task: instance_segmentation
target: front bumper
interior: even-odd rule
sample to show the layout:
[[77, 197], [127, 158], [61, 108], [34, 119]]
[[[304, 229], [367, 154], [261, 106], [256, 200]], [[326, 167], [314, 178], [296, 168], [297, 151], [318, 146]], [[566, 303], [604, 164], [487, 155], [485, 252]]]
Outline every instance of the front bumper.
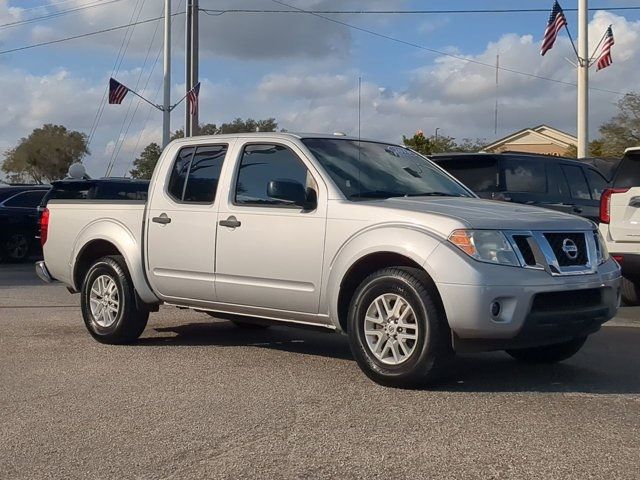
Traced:
[[35, 271], [37, 276], [42, 280], [47, 283], [49, 283], [53, 282], [53, 279], [50, 274], [48, 270], [44, 261], [39, 261], [35, 263]]
[[[510, 277], [517, 270], [523, 277], [509, 279], [505, 285], [475, 284], [468, 285], [445, 283], [436, 283], [441, 296], [454, 339], [454, 346], [460, 351], [495, 350], [549, 344], [592, 333], [600, 328], [601, 324], [615, 316], [620, 300], [620, 270], [614, 261], [610, 260], [601, 266], [597, 274], [578, 276], [552, 277], [544, 272], [532, 272], [506, 267]], [[500, 305], [498, 314], [491, 308], [495, 302]], [[535, 283], [531, 281], [530, 275], [536, 275], [540, 281]], [[498, 267], [492, 266], [492, 275]]]

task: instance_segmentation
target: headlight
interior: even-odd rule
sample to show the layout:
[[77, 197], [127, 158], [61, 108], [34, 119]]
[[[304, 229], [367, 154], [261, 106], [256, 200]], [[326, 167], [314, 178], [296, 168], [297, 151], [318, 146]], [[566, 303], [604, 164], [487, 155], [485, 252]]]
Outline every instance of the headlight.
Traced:
[[499, 231], [485, 230], [454, 230], [449, 237], [449, 241], [455, 245], [468, 255], [479, 261], [490, 263], [514, 266], [521, 266], [510, 244], [503, 233]]
[[597, 257], [598, 265], [599, 265], [605, 262], [609, 259], [609, 254], [604, 238], [599, 230], [594, 230], [594, 234], [596, 245]]

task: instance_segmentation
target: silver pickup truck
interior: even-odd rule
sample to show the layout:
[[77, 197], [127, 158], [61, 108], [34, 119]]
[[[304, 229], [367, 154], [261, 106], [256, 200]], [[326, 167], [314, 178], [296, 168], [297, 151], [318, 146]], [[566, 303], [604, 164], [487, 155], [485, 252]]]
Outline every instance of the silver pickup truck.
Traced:
[[205, 136], [174, 141], [164, 150], [152, 178], [147, 201], [52, 200], [42, 215], [41, 232], [45, 260], [35, 266], [41, 279], [57, 279], [81, 295], [82, 312], [87, 329], [96, 340], [106, 343], [132, 342], [142, 334], [150, 314], [162, 303], [209, 313], [242, 326], [271, 324], [313, 327], [347, 334], [353, 354], [363, 371], [378, 383], [394, 386], [414, 386], [430, 382], [445, 370], [455, 352], [503, 350], [522, 362], [557, 362], [574, 355], [593, 332], [616, 313], [620, 295], [620, 268], [609, 255], [595, 225], [588, 220], [548, 210], [479, 199], [470, 190], [427, 159], [402, 146], [335, 135], [297, 135], [286, 133]]

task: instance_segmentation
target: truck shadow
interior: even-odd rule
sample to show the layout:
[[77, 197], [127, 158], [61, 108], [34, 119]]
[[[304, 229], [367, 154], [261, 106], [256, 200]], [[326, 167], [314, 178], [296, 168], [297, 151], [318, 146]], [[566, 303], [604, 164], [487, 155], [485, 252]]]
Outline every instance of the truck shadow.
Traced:
[[[608, 327], [590, 338], [582, 351], [568, 361], [553, 365], [531, 365], [518, 363], [503, 352], [458, 355], [440, 382], [427, 388], [431, 391], [464, 392], [530, 392], [553, 393], [628, 394], [640, 394], [640, 328]], [[341, 335], [282, 327], [272, 327], [268, 329], [249, 329], [239, 328], [228, 322], [210, 322], [206, 323], [192, 323], [168, 327], [158, 327], [154, 329], [160, 336], [141, 338], [137, 345], [148, 346], [179, 346], [202, 345], [220, 347], [253, 347], [307, 355], [333, 358], [350, 361], [354, 360], [349, 348], [347, 338]], [[354, 372], [359, 373], [354, 362]]]

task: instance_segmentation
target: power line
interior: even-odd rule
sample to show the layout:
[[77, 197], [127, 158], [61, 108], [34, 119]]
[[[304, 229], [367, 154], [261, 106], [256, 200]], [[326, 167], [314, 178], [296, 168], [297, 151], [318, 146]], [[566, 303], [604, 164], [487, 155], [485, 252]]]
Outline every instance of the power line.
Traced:
[[[106, 83], [102, 97], [95, 115], [90, 131], [87, 144], [89, 147], [94, 137], [104, 112], [109, 87]], [[130, 32], [127, 30], [124, 35], [116, 58], [111, 71], [111, 77], [116, 76], [119, 70], [127, 50], [128, 46], [127, 38]], [[129, 25], [133, 24], [138, 6], [140, 0], [137, 0], [132, 10], [129, 22]]]
[[[141, 25], [159, 20], [164, 17], [155, 17], [130, 24], [126, 24], [86, 33], [43, 42], [23, 46], [0, 51], [0, 55], [2, 55], [30, 49], [64, 42], [115, 31], [137, 25]], [[184, 11], [171, 14], [171, 16], [183, 15]]]
[[[377, 15], [417, 15], [440, 14], [494, 14], [517, 13], [549, 13], [549, 8], [529, 8], [527, 9], [461, 9], [455, 10], [451, 9], [437, 10], [292, 10], [270, 9], [200, 9], [200, 11], [210, 15], [221, 15], [227, 13], [253, 13], [262, 14], [266, 13], [281, 14], [298, 14], [302, 13], [313, 14], [337, 14], [360, 15], [372, 14]], [[640, 6], [627, 6], [625, 7], [590, 7], [590, 10], [600, 10], [617, 11], [640, 10]], [[563, 8], [564, 12], [571, 11], [578, 11], [578, 8]]]
[[81, 6], [44, 15], [2, 24], [0, 24], [0, 29], [14, 27], [37, 22], [37, 21], [60, 17], [68, 14], [75, 13], [97, 7], [106, 6], [114, 3], [124, 1], [122, 0], [109, 0], [107, 1], [99, 2], [83, 5]]
[[[495, 65], [464, 57], [428, 47], [394, 37], [328, 17], [324, 15], [305, 10], [285, 3], [279, 0], [270, 0], [273, 2], [297, 10], [301, 13], [306, 13], [325, 20], [334, 23], [365, 33], [397, 43], [412, 47], [465, 62], [495, 69]], [[576, 87], [575, 83], [552, 78], [539, 75], [528, 72], [523, 72], [500, 65], [499, 70], [511, 73], [565, 85]], [[625, 95], [625, 93], [590, 86], [590, 90], [598, 91], [620, 95]]]

